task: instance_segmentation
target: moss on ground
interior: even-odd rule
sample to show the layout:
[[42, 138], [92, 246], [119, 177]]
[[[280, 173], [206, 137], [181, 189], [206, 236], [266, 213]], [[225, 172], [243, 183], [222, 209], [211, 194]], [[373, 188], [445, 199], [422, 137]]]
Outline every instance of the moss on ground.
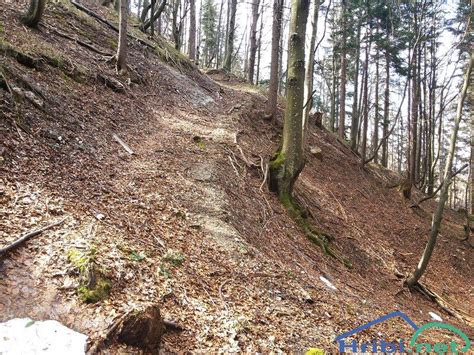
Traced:
[[77, 249], [71, 249], [68, 253], [68, 258], [73, 267], [79, 272], [79, 285], [76, 289], [77, 294], [82, 301], [86, 303], [95, 303], [107, 298], [110, 292], [112, 285], [111, 281], [104, 277], [96, 261], [97, 250], [93, 247], [92, 247], [85, 251], [80, 251]]

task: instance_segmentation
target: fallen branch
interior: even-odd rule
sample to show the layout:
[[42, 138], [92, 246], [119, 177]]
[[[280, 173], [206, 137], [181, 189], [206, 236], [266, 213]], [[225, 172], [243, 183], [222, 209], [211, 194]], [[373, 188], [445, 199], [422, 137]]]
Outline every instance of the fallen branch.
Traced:
[[118, 142], [130, 155], [133, 155], [134, 153], [134, 151], [121, 139], [115, 134], [113, 134], [113, 136], [114, 140]]
[[263, 174], [263, 180], [259, 188], [260, 191], [263, 192], [262, 187], [266, 184], [267, 178], [268, 169], [268, 165], [264, 164], [264, 161], [262, 157], [260, 156], [261, 163], [261, 167]]
[[66, 39], [68, 39], [76, 43], [81, 46], [90, 50], [100, 55], [109, 57], [113, 55], [111, 54], [103, 51], [95, 47], [91, 44], [84, 42], [77, 38], [60, 31], [53, 27], [45, 24], [40, 23], [40, 25], [46, 28], [57, 35]]
[[445, 312], [450, 315], [462, 321], [467, 323], [470, 327], [474, 326], [474, 319], [466, 313], [461, 310], [457, 310], [450, 308], [450, 305], [438, 294], [419, 282], [413, 288], [417, 290], [434, 302]]
[[[119, 28], [107, 20], [103, 18], [96, 13], [80, 4], [73, 0], [70, 0], [71, 4], [81, 11], [94, 18], [100, 22], [106, 25], [113, 30], [118, 33], [119, 32]], [[127, 33], [127, 37], [131, 38], [145, 46], [152, 49], [156, 49], [154, 45], [129, 33]]]
[[118, 80], [107, 76], [102, 74], [97, 74], [97, 80], [102, 83], [107, 87], [113, 90], [114, 92], [121, 93], [125, 92], [125, 86]]
[[16, 241], [5, 247], [0, 249], [0, 256], [1, 256], [14, 249], [20, 245], [27, 241], [33, 237], [38, 235], [45, 231], [61, 224], [65, 221], [65, 219], [61, 220], [61, 221], [53, 223], [41, 228], [34, 231], [28, 233], [17, 239]]

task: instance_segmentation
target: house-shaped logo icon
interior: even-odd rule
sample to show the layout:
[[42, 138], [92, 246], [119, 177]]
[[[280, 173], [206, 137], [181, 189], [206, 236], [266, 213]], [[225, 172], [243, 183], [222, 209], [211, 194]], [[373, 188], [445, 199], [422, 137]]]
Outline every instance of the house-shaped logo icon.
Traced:
[[412, 327], [416, 331], [419, 327], [404, 313], [400, 311], [395, 311], [390, 313], [340, 335], [335, 338], [335, 340], [338, 344], [340, 352], [344, 352], [348, 349], [355, 353], [362, 352], [368, 352], [371, 347], [373, 352], [392, 352], [398, 347], [399, 352], [403, 352], [404, 348], [403, 339], [400, 340], [399, 344], [385, 342], [384, 340], [381, 341], [379, 350], [379, 345], [375, 339], [373, 342], [360, 344], [360, 348], [356, 340], [346, 343], [344, 339], [362, 331], [392, 318], [400, 317]]

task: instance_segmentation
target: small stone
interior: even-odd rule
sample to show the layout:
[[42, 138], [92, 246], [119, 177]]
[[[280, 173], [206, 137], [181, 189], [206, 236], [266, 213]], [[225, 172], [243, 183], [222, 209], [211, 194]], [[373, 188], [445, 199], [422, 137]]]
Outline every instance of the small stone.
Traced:
[[314, 155], [318, 160], [322, 161], [323, 159], [322, 151], [319, 147], [313, 146], [310, 149], [310, 153]]

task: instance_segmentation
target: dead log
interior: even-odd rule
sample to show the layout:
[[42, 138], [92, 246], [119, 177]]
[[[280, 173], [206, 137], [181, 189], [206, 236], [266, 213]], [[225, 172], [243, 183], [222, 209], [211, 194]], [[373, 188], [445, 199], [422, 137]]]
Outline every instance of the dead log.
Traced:
[[[119, 28], [118, 27], [107, 20], [103, 18], [96, 13], [80, 4], [73, 0], [70, 0], [71, 4], [81, 11], [94, 18], [108, 27], [118, 33], [119, 32]], [[152, 44], [129, 33], [127, 33], [127, 36], [145, 46], [154, 50], [155, 46]]]
[[93, 52], [103, 56], [109, 57], [113, 56], [113, 54], [103, 51], [102, 50], [97, 48], [91, 44], [85, 42], [73, 36], [66, 33], [62, 32], [55, 28], [51, 26], [44, 24], [39, 24], [42, 26], [46, 28], [55, 34], [63, 38], [70, 40], [87, 49], [88, 49]]
[[107, 75], [101, 74], [97, 74], [96, 79], [100, 82], [111, 89], [115, 92], [120, 93], [124, 93], [125, 91], [125, 86], [118, 80], [114, 78], [106, 76]]
[[16, 248], [33, 237], [38, 235], [45, 231], [61, 224], [65, 221], [65, 219], [61, 220], [61, 221], [53, 223], [41, 228], [28, 233], [17, 239], [16, 241], [5, 247], [0, 249], [0, 256], [1, 256], [12, 250]]

